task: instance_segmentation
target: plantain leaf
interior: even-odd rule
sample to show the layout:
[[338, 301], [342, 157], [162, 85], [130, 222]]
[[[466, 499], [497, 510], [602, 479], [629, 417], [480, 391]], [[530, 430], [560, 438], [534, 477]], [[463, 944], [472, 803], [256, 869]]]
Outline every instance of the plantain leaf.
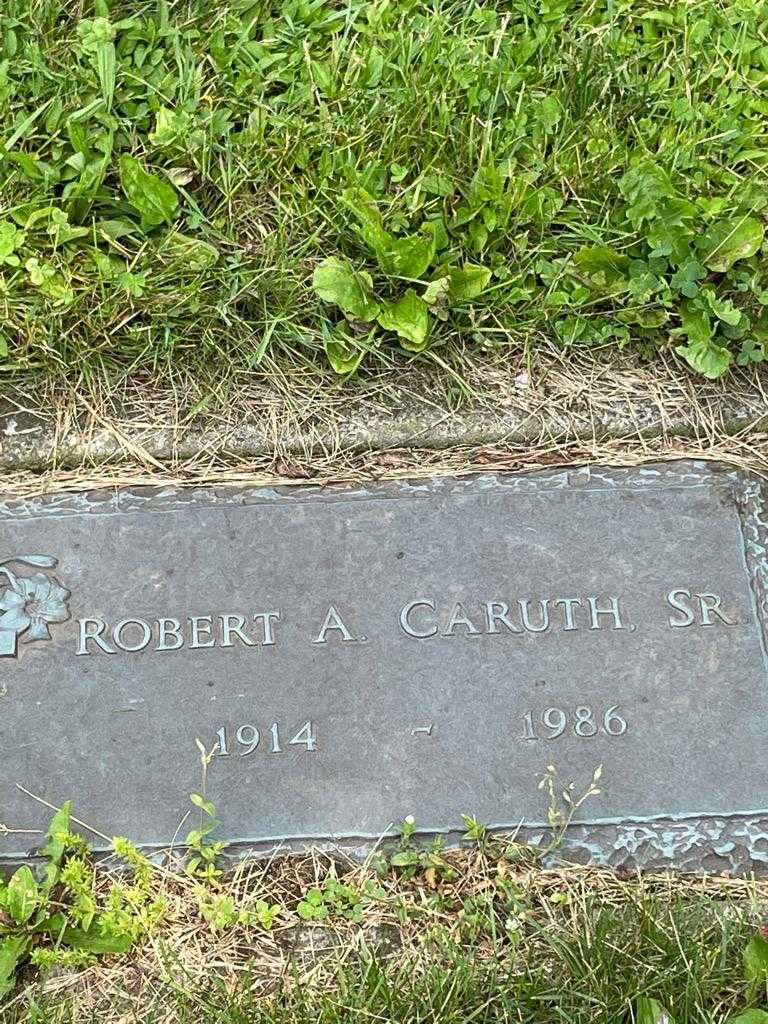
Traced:
[[726, 272], [739, 260], [751, 257], [759, 251], [764, 237], [764, 227], [761, 221], [753, 217], [717, 221], [713, 224], [699, 242], [699, 248], [702, 254], [702, 260], [708, 269], [718, 272]]
[[376, 251], [378, 262], [385, 274], [396, 277], [421, 280], [434, 259], [436, 244], [434, 232], [427, 235], [416, 235], [397, 238], [389, 235], [386, 244]]
[[13, 988], [15, 984], [15, 972], [21, 958], [27, 953], [31, 940], [26, 936], [10, 936], [0, 940], [0, 998], [8, 994]]
[[599, 283], [609, 285], [624, 279], [629, 266], [630, 261], [627, 256], [608, 246], [590, 246], [579, 249], [573, 256], [573, 263], [580, 271]]
[[77, 928], [65, 928], [61, 935], [61, 942], [73, 948], [87, 951], [97, 954], [119, 953], [124, 952], [131, 946], [133, 941], [131, 936], [125, 933], [117, 934], [105, 934], [93, 933]]
[[383, 302], [378, 317], [379, 324], [386, 330], [392, 331], [400, 337], [402, 347], [410, 351], [419, 352], [426, 348], [429, 326], [428, 305], [413, 289], [408, 289], [399, 300]]
[[743, 956], [744, 962], [745, 976], [748, 981], [761, 983], [768, 980], [768, 940], [760, 935], [755, 935], [746, 946]]
[[41, 896], [47, 898], [58, 879], [61, 861], [66, 848], [64, 838], [70, 829], [71, 801], [66, 801], [53, 817], [50, 823], [47, 835], [47, 842], [41, 850], [42, 855], [48, 858], [48, 862], [45, 867], [41, 887]]
[[173, 186], [166, 180], [144, 170], [139, 161], [130, 155], [124, 154], [119, 161], [121, 185], [128, 200], [141, 216], [142, 227], [147, 228], [170, 222], [178, 208], [178, 196]]
[[356, 186], [344, 190], [341, 195], [342, 202], [353, 214], [359, 222], [358, 232], [370, 249], [376, 254], [386, 249], [393, 237], [384, 229], [382, 216], [373, 197], [362, 187]]
[[637, 998], [636, 1011], [636, 1024], [675, 1024], [674, 1020], [667, 1010], [661, 1003], [654, 999], [646, 996], [641, 996]]
[[491, 270], [483, 266], [472, 264], [465, 264], [463, 268], [453, 268], [449, 270], [450, 292], [451, 301], [462, 302], [472, 300], [481, 294], [487, 286], [492, 276]]
[[325, 301], [339, 306], [346, 315], [365, 322], [374, 321], [379, 311], [379, 305], [372, 293], [372, 283], [369, 275], [364, 272], [357, 272], [347, 260], [329, 256], [319, 264], [313, 274], [313, 287], [318, 296]]
[[3, 895], [5, 908], [16, 923], [23, 924], [27, 922], [39, 905], [40, 894], [33, 874], [29, 866], [23, 865], [14, 874], [8, 883]]
[[[359, 366], [366, 353], [366, 348], [358, 344], [352, 339], [338, 330], [332, 332], [323, 324], [323, 336], [325, 353], [333, 369], [337, 374], [344, 375], [352, 374]], [[370, 340], [372, 332], [368, 336]]]

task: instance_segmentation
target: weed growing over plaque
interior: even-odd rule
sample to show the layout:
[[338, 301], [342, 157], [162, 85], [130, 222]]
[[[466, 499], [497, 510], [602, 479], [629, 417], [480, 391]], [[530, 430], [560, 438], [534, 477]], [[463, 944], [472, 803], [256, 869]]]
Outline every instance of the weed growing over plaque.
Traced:
[[768, 203], [765, 88], [768, 77], [765, 0], [599, 0], [524, 0], [503, 6], [486, 0], [281, 0], [271, 5], [246, 0], [64, 4], [43, 0], [5, 0], [0, 11], [0, 183], [3, 189], [0, 216], [0, 374], [92, 381], [138, 373], [156, 379], [191, 371], [211, 384], [258, 372], [313, 374], [327, 365], [345, 376], [365, 363], [400, 364], [417, 356], [449, 370], [463, 350], [528, 353], [547, 337], [566, 350], [629, 346], [647, 356], [672, 349], [698, 373], [717, 378], [732, 365], [763, 362], [768, 326], [764, 225]]
[[579, 796], [575, 792], [576, 783], [572, 781], [564, 785], [559, 783], [557, 770], [554, 765], [548, 765], [544, 775], [538, 784], [539, 790], [544, 790], [547, 796], [547, 819], [553, 835], [551, 849], [559, 847], [564, 839], [566, 831], [578, 809], [591, 797], [599, 795], [601, 791], [597, 784], [602, 776], [602, 764], [595, 768], [591, 782]]
[[377, 853], [372, 860], [372, 864], [379, 875], [384, 876], [393, 868], [405, 879], [413, 878], [420, 871], [430, 872], [434, 877], [445, 875], [450, 878], [453, 870], [443, 856], [444, 840], [441, 835], [435, 836], [427, 848], [416, 843], [415, 838], [417, 828], [414, 816], [407, 816], [400, 826], [400, 837], [398, 849], [389, 857], [382, 852]]
[[103, 900], [98, 900], [95, 893], [95, 873], [87, 845], [81, 837], [70, 833], [71, 804], [67, 803], [53, 817], [41, 854], [46, 862], [36, 878], [29, 866], [20, 866], [7, 882], [0, 877], [0, 1000], [15, 987], [17, 971], [28, 961], [38, 968], [84, 966], [100, 955], [124, 952], [148, 932], [166, 910], [166, 901], [157, 892], [156, 880], [150, 862], [126, 839], [114, 840], [114, 851], [131, 870], [131, 881], [113, 884]]
[[200, 821], [198, 826], [187, 834], [185, 842], [189, 852], [186, 868], [187, 873], [194, 877], [210, 882], [215, 881], [222, 874], [218, 863], [226, 847], [226, 842], [211, 840], [210, 836], [222, 824], [216, 818], [216, 808], [213, 802], [207, 799], [207, 775], [209, 767], [217, 751], [218, 747], [208, 752], [200, 739], [196, 739], [201, 767], [201, 793], [190, 794], [190, 800], [200, 813]]
[[216, 809], [213, 803], [200, 794], [192, 794], [189, 799], [201, 811], [201, 821], [198, 827], [192, 830], [187, 834], [185, 842], [191, 854], [186, 866], [187, 872], [191, 875], [211, 882], [220, 876], [222, 872], [217, 864], [226, 847], [225, 841], [212, 841], [209, 837], [221, 824], [216, 818]]

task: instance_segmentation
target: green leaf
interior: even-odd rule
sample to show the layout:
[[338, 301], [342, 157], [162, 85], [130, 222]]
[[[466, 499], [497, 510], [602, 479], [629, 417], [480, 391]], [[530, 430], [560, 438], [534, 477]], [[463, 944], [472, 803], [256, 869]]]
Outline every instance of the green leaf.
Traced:
[[411, 867], [419, 864], [419, 855], [416, 851], [410, 850], [403, 850], [394, 854], [391, 859], [391, 865], [398, 867]]
[[683, 332], [687, 335], [689, 342], [701, 344], [709, 342], [713, 335], [713, 330], [708, 312], [697, 303], [683, 302], [680, 309], [680, 315]]
[[755, 338], [745, 338], [742, 343], [742, 347], [737, 359], [738, 366], [747, 366], [753, 363], [757, 364], [765, 361], [766, 357], [765, 345], [762, 341]]
[[469, 301], [477, 297], [485, 290], [492, 276], [492, 271], [485, 267], [473, 264], [465, 264], [463, 268], [451, 268], [448, 272], [450, 287], [450, 298], [455, 302]]
[[703, 262], [711, 271], [726, 272], [739, 260], [748, 258], [755, 255], [761, 247], [764, 235], [764, 224], [754, 216], [737, 219], [722, 220], [713, 224], [699, 242]]
[[396, 300], [383, 302], [378, 317], [379, 324], [386, 330], [392, 331], [399, 336], [403, 348], [415, 352], [420, 352], [426, 347], [429, 327], [428, 307], [425, 301], [417, 295], [413, 289], [408, 289], [402, 297]]
[[637, 1024], [675, 1024], [674, 1019], [669, 1013], [664, 1006], [655, 999], [645, 996], [641, 996], [637, 998], [635, 1020]]
[[746, 1011], [735, 1016], [727, 1018], [727, 1024], [768, 1024], [768, 1012], [755, 1008], [746, 1010]]
[[37, 884], [30, 868], [24, 865], [16, 871], [9, 882], [4, 894], [5, 908], [14, 920], [19, 924], [25, 924], [33, 914], [39, 903], [39, 893]]
[[116, 76], [116, 57], [114, 43], [105, 41], [99, 44], [96, 49], [97, 69], [105, 105], [108, 112], [112, 110]]
[[116, 240], [127, 235], [139, 234], [139, 229], [135, 222], [123, 219], [112, 219], [97, 221], [95, 226], [99, 234], [104, 237], [111, 240]]
[[454, 183], [451, 178], [443, 174], [437, 173], [425, 175], [422, 181], [422, 186], [426, 194], [437, 196], [444, 198], [452, 195], [455, 188]]
[[37, 933], [44, 933], [58, 937], [68, 925], [68, 920], [64, 913], [58, 912], [49, 916], [43, 916], [30, 927], [30, 931]]
[[325, 353], [334, 371], [342, 376], [355, 372], [366, 354], [366, 348], [357, 344], [351, 339], [340, 331], [330, 331], [324, 323], [323, 328], [323, 337]]
[[209, 269], [215, 265], [219, 259], [218, 249], [210, 243], [204, 240], [185, 235], [175, 230], [163, 242], [162, 251], [170, 253], [177, 262], [176, 273], [198, 273]]
[[86, 18], [78, 24], [78, 32], [82, 40], [83, 48], [93, 55], [104, 101], [107, 111], [111, 110], [115, 86], [115, 49], [114, 42], [117, 26], [113, 25], [106, 17], [97, 17], [92, 20]]
[[418, 235], [396, 238], [390, 235], [385, 245], [378, 249], [376, 253], [379, 264], [384, 273], [396, 277], [411, 279], [422, 279], [434, 258], [436, 246], [435, 236], [432, 231], [429, 235]]
[[193, 804], [202, 810], [207, 816], [212, 818], [215, 816], [216, 810], [215, 805], [199, 794], [195, 793], [190, 795], [190, 799]]
[[619, 189], [629, 204], [626, 212], [629, 220], [638, 229], [643, 223], [663, 217], [664, 207], [664, 200], [675, 197], [675, 190], [666, 171], [652, 160], [644, 159], [632, 165], [619, 181]]
[[698, 281], [706, 277], [706, 268], [695, 259], [686, 259], [679, 267], [670, 280], [671, 287], [689, 298], [695, 297], [699, 290]]
[[371, 88], [379, 84], [385, 64], [385, 59], [381, 51], [373, 45], [367, 56], [361, 79], [360, 84], [366, 87]]
[[623, 280], [629, 267], [629, 258], [609, 246], [593, 246], [582, 248], [573, 255], [573, 263], [581, 272], [601, 283], [608, 285], [618, 280]]
[[435, 279], [428, 284], [423, 293], [422, 297], [429, 307], [438, 307], [446, 304], [450, 296], [450, 278], [447, 276], [442, 276]]
[[549, 95], [542, 100], [535, 109], [535, 116], [543, 128], [545, 132], [550, 133], [554, 130], [560, 121], [562, 114], [562, 109], [559, 101], [555, 95]]
[[133, 940], [130, 934], [123, 933], [101, 934], [97, 932], [91, 932], [71, 927], [65, 929], [61, 935], [61, 942], [73, 948], [87, 951], [97, 954], [120, 953], [124, 952], [132, 945]]
[[[209, 818], [206, 822], [199, 827], [190, 831], [185, 838], [185, 845], [192, 847], [199, 847], [206, 837], [216, 830], [219, 824], [216, 820]], [[197, 850], [203, 855], [205, 855], [205, 850]]]
[[690, 343], [689, 345], [676, 347], [676, 352], [681, 356], [698, 372], [710, 379], [716, 379], [720, 377], [726, 372], [733, 362], [733, 353], [726, 347], [711, 340]]
[[0, 998], [8, 994], [13, 988], [15, 984], [15, 972], [20, 960], [26, 954], [32, 940], [25, 936], [10, 936], [0, 940]]
[[356, 186], [344, 190], [341, 195], [342, 202], [359, 221], [358, 232], [374, 253], [385, 251], [393, 237], [385, 230], [382, 216], [373, 197], [362, 187]]
[[19, 257], [15, 255], [15, 250], [19, 249], [24, 243], [25, 239], [25, 234], [9, 221], [0, 221], [0, 264], [4, 263], [15, 268], [20, 265], [20, 261]]
[[152, 145], [160, 147], [169, 146], [181, 139], [190, 132], [190, 116], [184, 110], [161, 106], [156, 113], [155, 129], [149, 133], [149, 140]]
[[691, 248], [695, 235], [693, 227], [689, 222], [694, 216], [696, 211], [693, 205], [684, 200], [671, 199], [665, 201], [659, 212], [659, 218], [649, 225], [646, 231], [646, 236], [652, 250], [650, 254], [651, 258], [668, 257], [673, 266], [678, 266], [691, 259]]
[[325, 301], [339, 306], [345, 314], [361, 321], [369, 322], [375, 319], [379, 311], [379, 305], [372, 293], [372, 280], [366, 272], [357, 272], [347, 260], [329, 256], [315, 269], [313, 277], [313, 287], [317, 295]]
[[70, 818], [72, 806], [71, 801], [66, 801], [53, 817], [50, 823], [47, 835], [48, 840], [41, 850], [42, 855], [48, 858], [49, 863], [45, 866], [43, 880], [41, 886], [41, 894], [45, 899], [49, 895], [58, 878], [60, 865], [65, 849], [65, 836], [70, 832]]
[[41, 849], [41, 854], [58, 864], [62, 858], [65, 847], [64, 838], [70, 831], [70, 821], [72, 806], [72, 801], [66, 801], [53, 817], [50, 822], [47, 834], [48, 841]]
[[733, 303], [730, 299], [724, 298], [719, 298], [713, 288], [704, 288], [701, 292], [701, 296], [715, 316], [723, 322], [731, 326], [735, 326], [740, 323], [742, 316], [741, 312]]
[[178, 196], [172, 185], [167, 181], [144, 170], [139, 161], [130, 155], [124, 154], [120, 159], [120, 175], [122, 188], [128, 200], [140, 214], [143, 227], [153, 227], [164, 223], [170, 223], [178, 208]]
[[382, 216], [373, 197], [359, 186], [343, 190], [342, 201], [359, 222], [358, 232], [376, 256], [379, 265], [385, 274], [396, 277], [415, 279], [421, 279], [435, 256], [436, 240], [434, 229], [427, 234], [397, 238], [385, 229]]
[[755, 982], [763, 982], [768, 980], [768, 940], [760, 935], [755, 935], [746, 946], [743, 955], [745, 976], [748, 981]]
[[725, 373], [734, 361], [733, 353], [725, 346], [714, 340], [714, 330], [711, 323], [709, 312], [698, 301], [683, 301], [680, 312], [682, 329], [688, 338], [688, 345], [677, 347], [676, 351], [698, 372], [710, 379], [717, 379]]
[[324, 896], [321, 890], [315, 888], [308, 891], [304, 900], [299, 903], [297, 907], [297, 911], [300, 917], [306, 920], [319, 919], [323, 919], [329, 916], [329, 909], [325, 903]]

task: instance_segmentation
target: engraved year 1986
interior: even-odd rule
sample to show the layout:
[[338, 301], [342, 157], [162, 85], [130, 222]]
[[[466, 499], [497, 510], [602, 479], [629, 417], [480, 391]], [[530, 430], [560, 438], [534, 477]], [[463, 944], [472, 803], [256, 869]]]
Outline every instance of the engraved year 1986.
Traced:
[[[216, 753], [220, 756], [228, 756], [232, 753], [236, 753], [243, 758], [255, 752], [262, 740], [262, 732], [256, 725], [245, 723], [238, 726], [223, 726], [216, 731]], [[289, 747], [303, 746], [308, 753], [317, 750], [317, 739], [313, 723], [308, 719], [290, 739], [284, 740], [279, 722], [273, 722], [265, 734], [265, 748], [268, 753], [278, 754], [284, 752], [284, 744]]]
[[[553, 740], [563, 736], [566, 730], [578, 737], [585, 738], [595, 736], [600, 732], [613, 737], [621, 736], [626, 733], [628, 727], [627, 722], [618, 712], [618, 705], [613, 705], [605, 710], [602, 714], [587, 706], [579, 706], [572, 710], [567, 710], [557, 707], [547, 708], [534, 718], [534, 712], [528, 711], [523, 715], [524, 729], [521, 739], [526, 740]], [[546, 731], [543, 736], [539, 735], [541, 726]]]

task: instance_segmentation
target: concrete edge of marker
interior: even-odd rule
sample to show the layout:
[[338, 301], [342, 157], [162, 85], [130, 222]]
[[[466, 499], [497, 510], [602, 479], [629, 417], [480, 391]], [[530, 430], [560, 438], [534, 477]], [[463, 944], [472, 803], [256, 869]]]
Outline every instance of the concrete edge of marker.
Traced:
[[244, 460], [294, 454], [307, 457], [345, 452], [370, 452], [409, 448], [442, 450], [458, 446], [509, 445], [545, 446], [565, 442], [664, 437], [685, 439], [742, 433], [768, 426], [768, 408], [759, 390], [726, 392], [704, 397], [694, 409], [680, 404], [670, 410], [651, 397], [602, 401], [598, 409], [588, 403], [578, 408], [542, 401], [535, 410], [512, 397], [505, 405], [474, 405], [456, 412], [413, 397], [389, 407], [338, 412], [332, 420], [314, 424], [310, 418], [277, 431], [271, 418], [257, 412], [240, 422], [229, 423], [201, 416], [185, 426], [148, 424], [139, 416], [111, 422], [93, 420], [63, 428], [43, 413], [21, 412], [0, 400], [0, 471], [44, 471], [90, 465], [104, 466], [122, 459], [170, 464], [191, 460], [202, 454]]

